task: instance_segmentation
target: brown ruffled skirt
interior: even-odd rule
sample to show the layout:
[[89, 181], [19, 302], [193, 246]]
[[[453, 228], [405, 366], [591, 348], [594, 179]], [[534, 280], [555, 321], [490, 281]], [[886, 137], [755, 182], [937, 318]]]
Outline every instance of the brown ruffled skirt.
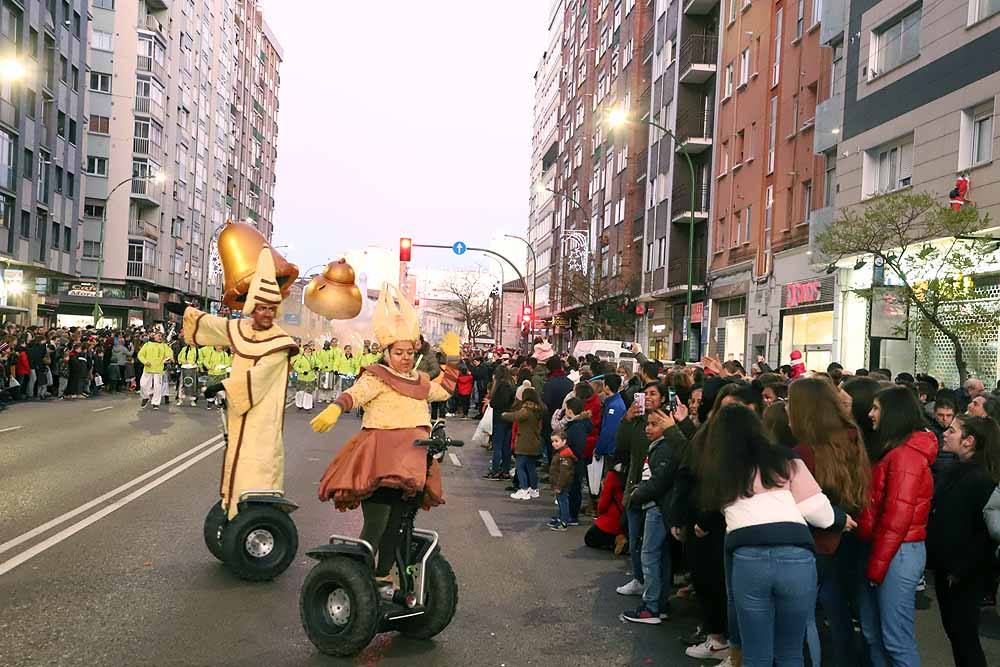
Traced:
[[338, 510], [345, 511], [353, 509], [380, 487], [401, 489], [408, 498], [423, 492], [422, 504], [425, 510], [444, 503], [440, 469], [437, 461], [433, 462], [429, 470], [426, 463], [427, 449], [413, 445], [415, 440], [429, 438], [429, 428], [422, 427], [398, 429], [363, 429], [346, 443], [329, 465], [320, 482], [318, 493], [320, 501], [333, 500]]

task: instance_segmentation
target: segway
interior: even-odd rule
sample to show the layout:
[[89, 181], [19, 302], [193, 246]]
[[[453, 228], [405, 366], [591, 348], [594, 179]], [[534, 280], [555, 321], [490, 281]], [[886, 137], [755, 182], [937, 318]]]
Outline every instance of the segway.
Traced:
[[[224, 563], [233, 574], [246, 581], [270, 581], [284, 572], [293, 561], [298, 547], [298, 536], [296, 527], [289, 515], [299, 507], [288, 499], [279, 490], [261, 490], [242, 493], [238, 501], [238, 514], [230, 521], [221, 499], [208, 511], [203, 530], [204, 541], [211, 554]], [[228, 446], [227, 405], [224, 392], [210, 387], [204, 391], [207, 401], [218, 396], [221, 400], [219, 411], [222, 417], [224, 443]]]
[[[329, 543], [308, 551], [306, 555], [318, 561], [305, 579], [300, 594], [300, 618], [307, 636], [320, 652], [334, 656], [352, 656], [364, 649], [379, 632], [397, 631], [410, 638], [428, 639], [442, 632], [450, 623], [455, 613], [458, 599], [457, 581], [451, 566], [441, 553], [438, 534], [434, 531], [414, 528], [414, 521], [423, 494], [416, 494], [404, 512], [401, 543], [395, 552], [395, 566], [399, 581], [399, 589], [377, 589], [375, 577], [375, 549], [365, 540], [332, 534]], [[427, 447], [428, 471], [433, 460], [442, 458], [449, 447], [465, 445], [462, 441], [448, 439], [440, 422], [432, 431], [435, 437], [428, 440], [417, 440], [414, 445]]]

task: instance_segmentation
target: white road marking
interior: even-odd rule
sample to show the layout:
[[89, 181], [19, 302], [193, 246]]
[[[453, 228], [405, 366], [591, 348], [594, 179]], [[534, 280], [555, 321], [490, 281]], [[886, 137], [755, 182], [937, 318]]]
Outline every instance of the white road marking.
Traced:
[[114, 406], [108, 406], [100, 408], [99, 408], [92, 411], [93, 412], [100, 412], [108, 410], [113, 409]]
[[80, 531], [128, 504], [224, 447], [224, 443], [220, 442], [183, 463], [162, 476], [82, 520], [66, 528], [13, 558], [0, 564], [0, 576], [8, 572]]
[[457, 455], [453, 453], [449, 453], [449, 457], [453, 465], [457, 467], [462, 467], [462, 464]]
[[[502, 537], [502, 534], [489, 511], [483, 510], [479, 510], [479, 514], [490, 535], [494, 537]], [[0, 564], [0, 574], [4, 573]]]
[[0, 554], [35, 537], [64, 522], [102, 503], [128, 489], [148, 479], [220, 439], [223, 434], [218, 434], [163, 464], [124, 484], [92, 500], [31, 530], [11, 540], [0, 545]]
[[12, 427], [9, 427], [1, 429], [0, 428], [0, 433], [10, 432], [11, 431], [15, 431], [23, 428], [23, 426], [16, 426]]

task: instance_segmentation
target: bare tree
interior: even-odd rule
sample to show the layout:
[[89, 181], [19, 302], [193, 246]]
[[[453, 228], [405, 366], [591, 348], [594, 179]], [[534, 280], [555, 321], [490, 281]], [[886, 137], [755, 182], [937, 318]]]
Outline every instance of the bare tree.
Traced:
[[579, 308], [576, 315], [576, 327], [581, 338], [616, 339], [630, 339], [634, 336], [635, 310], [635, 296], [639, 290], [639, 276], [635, 274], [630, 281], [620, 276], [601, 276], [599, 267], [592, 267], [598, 270], [594, 273], [566, 270], [563, 276], [561, 294], [561, 303], [564, 309]]
[[[978, 267], [995, 261], [996, 244], [989, 239], [975, 239], [971, 234], [988, 226], [988, 218], [969, 205], [956, 212], [940, 204], [928, 193], [903, 192], [875, 198], [861, 209], [845, 209], [842, 214], [818, 239], [821, 250], [835, 262], [845, 258], [868, 256], [884, 266], [886, 277], [892, 276], [902, 299], [920, 316], [918, 333], [926, 335], [936, 330], [952, 344], [960, 381], [963, 385], [969, 374], [964, 344], [983, 334], [984, 325], [997, 319], [997, 310], [986, 304], [976, 292], [970, 273]], [[863, 298], [872, 298], [872, 290], [855, 290]], [[909, 316], [900, 329], [900, 336], [911, 324]]]
[[455, 315], [466, 327], [470, 344], [489, 332], [493, 314], [493, 306], [489, 297], [489, 290], [483, 274], [479, 273], [459, 273], [452, 276], [439, 286], [440, 291], [452, 297], [442, 307]]

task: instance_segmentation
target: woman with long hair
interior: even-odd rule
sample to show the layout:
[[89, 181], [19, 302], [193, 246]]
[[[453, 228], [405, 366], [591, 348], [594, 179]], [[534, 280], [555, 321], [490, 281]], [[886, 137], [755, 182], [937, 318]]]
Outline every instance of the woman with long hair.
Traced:
[[746, 667], [801, 665], [807, 621], [815, 604], [817, 578], [813, 542], [809, 527], [842, 529], [854, 527], [850, 518], [834, 508], [803, 462], [788, 450], [772, 443], [755, 412], [742, 405], [723, 405], [709, 423], [708, 443], [698, 464], [701, 472], [700, 498], [703, 509], [723, 511], [726, 523], [725, 550], [732, 563], [730, 585], [741, 640], [742, 664]]
[[877, 437], [876, 452], [868, 500], [859, 517], [859, 537], [868, 547], [862, 549], [862, 562], [865, 569], [860, 598], [861, 625], [873, 666], [919, 667], [920, 662], [914, 630], [916, 589], [926, 566], [926, 530], [934, 487], [930, 467], [938, 453], [937, 437], [925, 428], [926, 420], [915, 393], [907, 387], [897, 386], [879, 391], [869, 414]]
[[957, 455], [959, 462], [939, 478], [934, 494], [934, 507], [927, 530], [927, 545], [928, 559], [934, 573], [934, 586], [943, 625], [951, 645], [956, 667], [983, 667], [987, 664], [979, 638], [979, 606], [985, 582], [992, 572], [993, 548], [984, 517], [983, 509], [1000, 479], [1000, 427], [993, 418], [958, 415], [943, 435], [943, 450]]
[[857, 376], [842, 384], [842, 390], [852, 398], [851, 412], [854, 422], [858, 427], [871, 461], [877, 458], [878, 446], [878, 441], [870, 414], [876, 396], [881, 389], [880, 383], [871, 377], [863, 376]]
[[[856, 424], [833, 384], [824, 378], [811, 377], [797, 380], [789, 386], [787, 406], [790, 430], [798, 443], [793, 451], [800, 456], [828, 498], [851, 516], [857, 516], [867, 500], [868, 485], [870, 481], [870, 461]], [[858, 544], [853, 535], [830, 531], [813, 531], [816, 548], [819, 602], [830, 625], [832, 642], [838, 648], [834, 653], [835, 664], [850, 665], [855, 663], [852, 616], [849, 602], [856, 577], [853, 573], [858, 556]], [[811, 616], [809, 630], [809, 648], [816, 664], [819, 654], [819, 637], [816, 631], [815, 618]]]

